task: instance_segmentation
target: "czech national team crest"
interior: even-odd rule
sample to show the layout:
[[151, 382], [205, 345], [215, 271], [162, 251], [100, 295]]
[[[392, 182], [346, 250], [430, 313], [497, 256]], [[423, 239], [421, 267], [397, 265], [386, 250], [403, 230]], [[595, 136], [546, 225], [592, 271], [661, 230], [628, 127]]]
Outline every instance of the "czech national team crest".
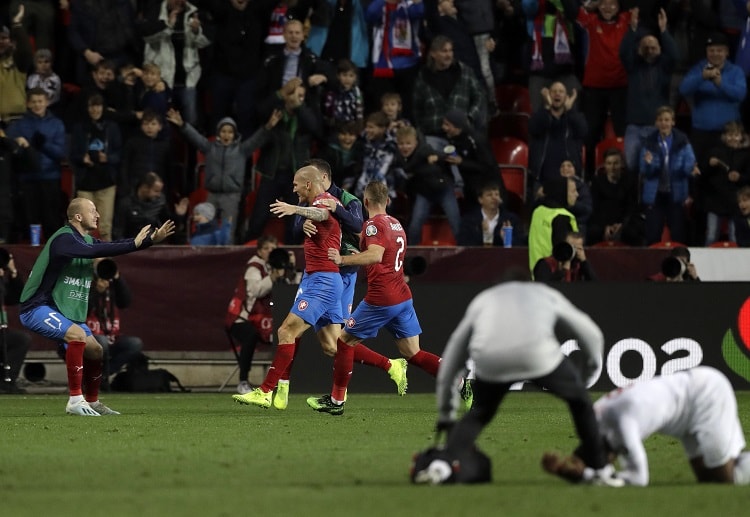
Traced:
[[365, 232], [366, 236], [371, 237], [377, 234], [378, 232], [377, 227], [373, 224], [369, 224], [366, 228]]
[[298, 307], [297, 305], [298, 310], [302, 311], [306, 310], [308, 306], [308, 302], [305, 300], [300, 300], [298, 303]]

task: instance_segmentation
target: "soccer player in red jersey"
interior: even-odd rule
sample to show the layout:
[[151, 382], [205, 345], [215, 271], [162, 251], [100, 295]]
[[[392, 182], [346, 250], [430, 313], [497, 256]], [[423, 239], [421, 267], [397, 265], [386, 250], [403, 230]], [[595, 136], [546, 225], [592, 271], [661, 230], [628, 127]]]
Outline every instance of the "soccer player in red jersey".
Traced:
[[410, 363], [423, 369], [433, 376], [437, 375], [440, 357], [419, 348], [419, 335], [422, 331], [413, 307], [412, 294], [404, 278], [403, 266], [406, 249], [406, 235], [400, 222], [385, 212], [389, 200], [387, 184], [379, 182], [370, 182], [364, 191], [364, 203], [371, 217], [363, 224], [360, 253], [341, 256], [338, 246], [328, 248], [328, 257], [334, 265], [365, 265], [368, 288], [364, 299], [357, 307], [347, 322], [344, 330], [338, 339], [335, 359], [333, 388], [330, 395], [308, 398], [307, 403], [317, 411], [338, 415], [342, 414], [346, 391], [353, 367], [354, 347], [364, 339], [375, 337], [381, 328], [386, 328], [394, 337], [400, 352]]
[[305, 272], [292, 308], [278, 330], [278, 345], [271, 365], [264, 381], [261, 386], [243, 395], [239, 394], [233, 395], [233, 399], [243, 404], [250, 404], [269, 409], [273, 400], [273, 393], [281, 376], [293, 359], [297, 341], [309, 327], [314, 327], [324, 352], [332, 357], [336, 353], [338, 337], [340, 333], [340, 323], [343, 319], [341, 311], [341, 301], [343, 286], [339, 268], [328, 259], [328, 249], [332, 247], [339, 249], [341, 241], [341, 229], [337, 219], [331, 216], [325, 200], [332, 200], [340, 204], [336, 198], [325, 192], [321, 174], [314, 166], [304, 166], [296, 172], [293, 182], [293, 190], [299, 197], [299, 201], [307, 206], [292, 205], [278, 200], [270, 205], [270, 211], [278, 217], [300, 215], [314, 222], [318, 231], [304, 238]]

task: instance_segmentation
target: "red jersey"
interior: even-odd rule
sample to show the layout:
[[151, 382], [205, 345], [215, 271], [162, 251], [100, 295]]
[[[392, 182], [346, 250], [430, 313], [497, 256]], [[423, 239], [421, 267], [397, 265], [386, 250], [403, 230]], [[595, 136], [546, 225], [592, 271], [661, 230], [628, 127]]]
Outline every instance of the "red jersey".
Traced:
[[621, 11], [612, 22], [604, 22], [596, 12], [588, 12], [581, 6], [578, 14], [577, 21], [584, 29], [588, 35], [588, 46], [584, 64], [583, 86], [595, 88], [621, 88], [627, 86], [627, 74], [619, 55], [619, 50], [622, 39], [630, 27], [631, 15], [629, 11]]
[[[326, 221], [314, 222], [317, 229], [317, 233], [311, 237], [305, 236], [304, 243], [305, 273], [322, 272], [332, 272], [339, 273], [339, 266], [335, 265], [328, 257], [327, 252], [328, 248], [341, 249], [341, 244], [342, 234], [339, 221], [331, 214]], [[342, 205], [339, 200], [327, 192], [323, 192], [314, 199], [312, 203], [312, 207], [323, 208], [327, 210], [327, 206], [321, 202], [325, 199], [333, 199], [338, 205]]]
[[385, 249], [381, 262], [366, 266], [367, 284], [367, 292], [364, 299], [367, 303], [376, 306], [389, 306], [399, 304], [412, 298], [412, 294], [404, 278], [403, 268], [406, 249], [406, 234], [400, 222], [390, 215], [381, 214], [368, 219], [363, 226], [360, 249], [364, 250], [371, 245], [379, 245]]

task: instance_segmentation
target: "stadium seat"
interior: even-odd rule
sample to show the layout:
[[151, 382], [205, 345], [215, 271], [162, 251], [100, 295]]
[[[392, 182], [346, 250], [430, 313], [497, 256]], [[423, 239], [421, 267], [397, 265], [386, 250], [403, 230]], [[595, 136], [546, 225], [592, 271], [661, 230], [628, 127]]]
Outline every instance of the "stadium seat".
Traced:
[[511, 137], [493, 137], [490, 141], [494, 157], [499, 165], [519, 165], [528, 168], [528, 145], [520, 139]]
[[649, 248], [660, 249], [669, 249], [679, 247], [687, 247], [686, 245], [679, 242], [673, 241], [660, 241], [649, 245]]
[[519, 165], [498, 165], [498, 169], [506, 189], [508, 198], [504, 200], [508, 209], [520, 215], [523, 211], [526, 198], [527, 174], [527, 169]]
[[598, 248], [609, 248], [626, 247], [630, 247], [630, 245], [626, 243], [619, 241], [608, 241], [604, 240], [592, 245], [591, 247]]
[[731, 241], [716, 241], [709, 245], [709, 247], [714, 248], [737, 248], [738, 246], [739, 245], [735, 242]]
[[530, 117], [527, 113], [513, 112], [501, 112], [489, 121], [488, 133], [491, 138], [507, 136], [517, 138], [528, 143], [529, 135], [529, 121]]
[[501, 112], [523, 113], [530, 115], [532, 111], [531, 106], [529, 90], [526, 86], [518, 84], [498, 84], [495, 88], [495, 97], [498, 109]]
[[597, 143], [595, 150], [595, 168], [597, 169], [603, 166], [604, 155], [605, 151], [611, 148], [616, 148], [624, 153], [624, 139], [621, 137], [616, 137], [606, 138]]
[[456, 246], [456, 241], [446, 217], [442, 216], [430, 216], [422, 229], [422, 239], [420, 244], [423, 246]]

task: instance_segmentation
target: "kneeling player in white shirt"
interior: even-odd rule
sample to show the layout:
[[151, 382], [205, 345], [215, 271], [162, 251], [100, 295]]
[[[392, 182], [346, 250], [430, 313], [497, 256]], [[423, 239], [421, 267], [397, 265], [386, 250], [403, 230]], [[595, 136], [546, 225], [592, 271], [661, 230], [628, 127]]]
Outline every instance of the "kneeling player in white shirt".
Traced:
[[[701, 366], [639, 383], [626, 388], [614, 390], [597, 401], [594, 406], [600, 430], [612, 452], [619, 456], [622, 469], [618, 474], [626, 483], [637, 486], [646, 486], [649, 482], [648, 460], [643, 441], [656, 432], [675, 437], [681, 441], [698, 482], [734, 483], [740, 485], [750, 484], [750, 452], [742, 452], [746, 444], [737, 413], [737, 404], [731, 384], [722, 373], [711, 367]], [[547, 471], [573, 479], [577, 463], [574, 458], [560, 459], [548, 453], [542, 462]]]

